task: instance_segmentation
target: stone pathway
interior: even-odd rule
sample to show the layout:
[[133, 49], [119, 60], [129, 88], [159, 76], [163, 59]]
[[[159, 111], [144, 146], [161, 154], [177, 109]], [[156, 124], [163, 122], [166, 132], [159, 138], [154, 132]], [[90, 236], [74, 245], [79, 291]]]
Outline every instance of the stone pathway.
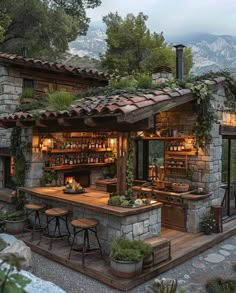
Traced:
[[[207, 280], [212, 277], [217, 276], [230, 278], [231, 277], [236, 278], [236, 271], [233, 271], [232, 266], [232, 261], [236, 261], [236, 235], [219, 244], [171, 270], [158, 276], [158, 278], [173, 278], [178, 280], [178, 288], [184, 289], [184, 293], [201, 293], [206, 292], [204, 286]], [[42, 278], [53, 282], [62, 288], [68, 293], [77, 293], [81, 292], [88, 293], [118, 293], [119, 291], [112, 289], [85, 276], [62, 266], [34, 253], [33, 260], [33, 273]], [[152, 280], [142, 285], [131, 290], [130, 293], [142, 293], [146, 292], [146, 287], [152, 283]]]

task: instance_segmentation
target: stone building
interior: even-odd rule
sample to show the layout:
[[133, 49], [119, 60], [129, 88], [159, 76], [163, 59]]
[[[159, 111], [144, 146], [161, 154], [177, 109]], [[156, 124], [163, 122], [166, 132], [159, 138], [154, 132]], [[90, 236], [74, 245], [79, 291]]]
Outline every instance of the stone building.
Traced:
[[[228, 175], [221, 178], [228, 163], [236, 164], [235, 158], [227, 156], [231, 146], [235, 141], [236, 130], [235, 115], [226, 111], [226, 105], [227, 99], [224, 86], [225, 80], [222, 76], [211, 80], [205, 80], [201, 82], [207, 85], [211, 92], [211, 102], [217, 116], [211, 131], [213, 141], [204, 149], [200, 149], [196, 152], [183, 152], [181, 159], [185, 167], [178, 165], [176, 157], [182, 153], [167, 157], [169, 144], [179, 139], [183, 143], [193, 136], [193, 128], [196, 121], [196, 116], [194, 108], [196, 104], [196, 98], [189, 89], [165, 88], [133, 94], [125, 93], [109, 96], [90, 97], [75, 101], [69, 110], [56, 112], [41, 108], [40, 115], [37, 121], [31, 111], [1, 115], [0, 119], [1, 127], [10, 128], [17, 126], [23, 128], [23, 135], [28, 142], [33, 143], [33, 139], [38, 136], [46, 132], [59, 136], [65, 133], [80, 132], [80, 136], [87, 132], [107, 132], [107, 136], [115, 137], [119, 143], [117, 154], [117, 192], [122, 195], [125, 191], [127, 151], [127, 134], [132, 134], [136, 142], [135, 166], [136, 170], [134, 185], [143, 183], [150, 178], [149, 170], [151, 145], [152, 141], [159, 141], [164, 143], [157, 146], [163, 148], [162, 160], [165, 171], [165, 182], [188, 183], [196, 189], [204, 190], [204, 196], [190, 193], [179, 196], [173, 193], [158, 195], [158, 192], [150, 188], [149, 192], [157, 192], [157, 199], [163, 202], [162, 213], [166, 217], [162, 219], [162, 224], [166, 221], [167, 227], [189, 232], [198, 232], [200, 228], [199, 224], [203, 215], [210, 210], [211, 205], [222, 205], [224, 198], [225, 210], [225, 215], [230, 216], [236, 211], [235, 202], [236, 195], [232, 176]], [[61, 84], [57, 86], [59, 77], [68, 74], [79, 81], [75, 91], [80, 91], [81, 87], [106, 85], [106, 77], [101, 74], [68, 68], [66, 66], [50, 65], [40, 62], [21, 59], [22, 64], [17, 64], [17, 68], [12, 71], [11, 66], [14, 58], [7, 67], [2, 65], [2, 72], [6, 74], [1, 79], [3, 91], [2, 98], [2, 110], [9, 113], [14, 110], [18, 102], [18, 97], [21, 93], [24, 82], [24, 76], [30, 78], [26, 73], [30, 62], [30, 71], [34, 65], [38, 75], [38, 65], [45, 72], [47, 66], [52, 70], [51, 74], [58, 77], [52, 86], [61, 88]], [[26, 180], [26, 186], [33, 188], [39, 186], [39, 181], [45, 161], [45, 155], [40, 151], [33, 150], [26, 155], [30, 165]], [[144, 220], [132, 224], [133, 226], [123, 230], [122, 235], [129, 234], [129, 238], [144, 239], [151, 233], [146, 226], [149, 215], [146, 213]], [[7, 147], [9, 142], [9, 135], [8, 130], [2, 129], [1, 147]], [[89, 180], [93, 185], [101, 174], [91, 168]], [[179, 176], [168, 173], [168, 169], [181, 169], [186, 171], [184, 176]], [[163, 134], [165, 130], [174, 130], [171, 135]], [[228, 186], [228, 194], [222, 188], [222, 183]], [[114, 233], [120, 235], [121, 231], [119, 226]], [[160, 234], [160, 224], [158, 219], [158, 227], [156, 234]], [[39, 93], [43, 86], [40, 86], [40, 81], [37, 88]], [[17, 86], [10, 83], [16, 80]], [[170, 223], [171, 220], [182, 223]], [[186, 173], [191, 169], [191, 176]], [[24, 62], [28, 65], [22, 69]], [[139, 143], [142, 149], [139, 154]], [[228, 149], [223, 145], [227, 143]], [[20, 67], [21, 71], [15, 71]], [[86, 85], [82, 82], [86, 80]]]
[[[0, 53], [0, 113], [13, 113], [20, 104], [30, 103], [45, 95], [45, 91], [65, 90], [74, 93], [75, 95], [87, 89], [94, 87], [101, 87], [107, 85], [107, 77], [104, 73], [77, 67], [66, 65], [28, 58], [11, 54]], [[0, 130], [0, 188], [9, 187], [5, 172], [7, 168], [10, 173], [9, 167], [10, 165], [10, 151], [9, 153], [11, 130], [2, 128]], [[28, 89], [33, 89], [33, 97], [24, 96], [24, 92]]]

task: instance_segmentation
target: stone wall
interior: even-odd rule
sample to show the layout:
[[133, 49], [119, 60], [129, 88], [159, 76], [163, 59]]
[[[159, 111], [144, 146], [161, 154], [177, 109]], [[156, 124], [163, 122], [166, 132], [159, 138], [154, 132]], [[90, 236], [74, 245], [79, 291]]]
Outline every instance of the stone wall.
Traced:
[[[199, 225], [202, 215], [209, 211], [211, 205], [220, 204], [223, 198], [224, 190], [220, 188], [221, 184], [221, 177], [222, 163], [221, 159], [222, 155], [222, 137], [220, 134], [220, 125], [222, 118], [222, 113], [217, 111], [218, 118], [218, 122], [214, 124], [211, 131], [212, 137], [212, 143], [204, 150], [200, 149], [197, 156], [188, 156], [188, 168], [193, 170], [192, 178], [187, 179], [171, 178], [165, 178], [170, 181], [185, 181], [195, 187], [201, 187], [212, 194], [209, 198], [199, 201], [184, 201], [187, 205], [187, 232], [197, 232], [201, 229]], [[194, 113], [194, 103], [187, 103], [189, 104], [182, 105], [166, 112], [160, 113], [156, 118], [156, 128], [161, 129], [172, 128], [182, 132], [186, 135], [191, 135], [196, 117]], [[212, 93], [212, 104], [215, 109], [224, 108], [224, 103], [226, 99], [223, 86], [220, 84], [211, 87]]]
[[[101, 212], [94, 211], [87, 208], [83, 208], [78, 206], [74, 206], [60, 202], [56, 201], [49, 200], [37, 197], [36, 196], [27, 194], [26, 197], [29, 201], [43, 204], [48, 207], [54, 206], [59, 207], [66, 209], [70, 211], [69, 216], [69, 223], [72, 219], [81, 218], [94, 218], [99, 220], [98, 233], [99, 238], [103, 248], [107, 255], [110, 251], [112, 240], [118, 237], [124, 236], [128, 239], [133, 240], [143, 240], [151, 237], [160, 235], [161, 227], [161, 209], [159, 208], [155, 209], [135, 215], [120, 217], [108, 214]], [[97, 243], [91, 232], [91, 243]], [[62, 230], [66, 233], [66, 228], [63, 222], [62, 225]], [[77, 241], [81, 243], [82, 238], [78, 237]], [[52, 225], [49, 229], [53, 229]], [[43, 220], [45, 223], [45, 218]]]
[[[14, 111], [19, 103], [19, 97], [22, 92], [22, 88], [23, 80], [20, 76], [20, 73], [15, 70], [12, 68], [7, 67], [0, 65], [0, 113], [10, 113]], [[5, 148], [10, 146], [10, 138], [11, 132], [8, 128], [7, 130], [1, 128], [0, 131], [0, 148]]]

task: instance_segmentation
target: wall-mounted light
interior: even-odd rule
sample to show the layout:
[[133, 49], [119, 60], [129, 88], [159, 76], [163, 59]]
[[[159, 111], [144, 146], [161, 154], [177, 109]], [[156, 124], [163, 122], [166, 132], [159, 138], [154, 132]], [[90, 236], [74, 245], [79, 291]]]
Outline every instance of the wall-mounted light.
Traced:
[[55, 138], [50, 134], [46, 135], [45, 135], [41, 137], [40, 136], [39, 145], [39, 149], [42, 151], [47, 151], [54, 148], [54, 144]]
[[223, 118], [222, 116], [223, 124], [225, 125], [236, 126], [236, 114], [234, 113], [227, 112], [223, 112]]

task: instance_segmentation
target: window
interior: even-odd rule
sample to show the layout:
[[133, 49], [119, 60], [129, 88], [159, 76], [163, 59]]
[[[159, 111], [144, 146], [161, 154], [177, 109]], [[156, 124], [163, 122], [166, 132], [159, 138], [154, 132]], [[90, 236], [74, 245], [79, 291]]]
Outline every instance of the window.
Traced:
[[23, 79], [23, 89], [29, 89], [27, 88], [33, 89], [34, 87], [34, 80], [30, 79]]
[[141, 180], [154, 179], [153, 177], [158, 174], [154, 173], [157, 171], [158, 173], [158, 167], [163, 166], [164, 164], [164, 141], [162, 140], [138, 140], [137, 143], [137, 148], [136, 179]]

